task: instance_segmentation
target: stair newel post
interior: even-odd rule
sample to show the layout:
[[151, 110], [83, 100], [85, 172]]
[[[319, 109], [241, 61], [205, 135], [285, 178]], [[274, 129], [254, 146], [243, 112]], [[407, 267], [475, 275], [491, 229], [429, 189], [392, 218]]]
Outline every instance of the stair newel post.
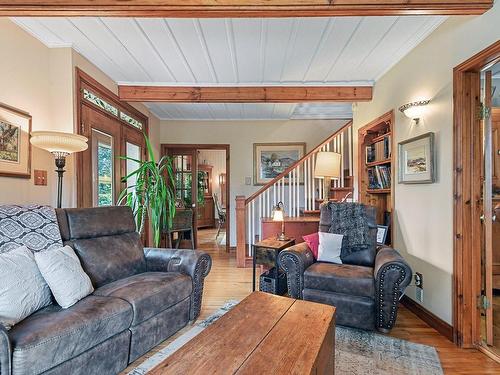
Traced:
[[235, 208], [236, 212], [236, 236], [237, 240], [236, 257], [237, 268], [245, 268], [246, 250], [246, 211], [245, 196], [236, 196], [236, 204]]

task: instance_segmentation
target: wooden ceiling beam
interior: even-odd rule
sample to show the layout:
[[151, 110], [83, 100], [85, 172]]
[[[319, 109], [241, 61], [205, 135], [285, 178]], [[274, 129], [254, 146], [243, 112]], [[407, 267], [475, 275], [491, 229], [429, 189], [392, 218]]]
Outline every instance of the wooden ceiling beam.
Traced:
[[289, 17], [363, 16], [408, 15], [475, 15], [483, 13], [492, 7], [494, 0], [338, 0], [120, 0], [116, 1], [108, 0], [0, 0], [0, 16], [68, 16], [133, 17], [164, 17], [187, 18]]
[[186, 87], [164, 86], [119, 86], [119, 96], [121, 100], [132, 102], [210, 103], [288, 103], [311, 102], [351, 102], [370, 101], [372, 97], [372, 87], [366, 86], [282, 86], [250, 87]]

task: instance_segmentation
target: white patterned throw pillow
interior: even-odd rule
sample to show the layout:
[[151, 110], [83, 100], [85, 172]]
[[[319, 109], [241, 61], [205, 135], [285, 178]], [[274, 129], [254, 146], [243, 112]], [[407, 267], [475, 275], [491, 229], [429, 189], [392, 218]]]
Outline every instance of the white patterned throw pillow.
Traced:
[[6, 329], [10, 329], [14, 325], [21, 321], [38, 310], [51, 304], [51, 293], [37, 266], [32, 252], [27, 247], [23, 246], [6, 253], [0, 253], [0, 322]]
[[68, 308], [94, 291], [92, 283], [88, 275], [84, 272], [79, 259], [70, 245], [65, 247], [37, 252], [33, 255], [43, 277], [49, 286], [58, 304], [63, 308]]

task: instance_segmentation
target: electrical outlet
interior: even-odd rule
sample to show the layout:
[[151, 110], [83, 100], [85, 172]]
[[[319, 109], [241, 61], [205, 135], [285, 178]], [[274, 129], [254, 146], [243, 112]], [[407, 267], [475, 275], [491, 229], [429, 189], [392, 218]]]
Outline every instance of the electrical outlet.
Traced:
[[424, 293], [422, 288], [418, 287], [416, 288], [415, 289], [415, 296], [417, 301], [421, 303], [423, 303], [424, 297]]
[[415, 286], [418, 288], [423, 289], [423, 275], [421, 273], [417, 272], [416, 271], [414, 278], [415, 282]]

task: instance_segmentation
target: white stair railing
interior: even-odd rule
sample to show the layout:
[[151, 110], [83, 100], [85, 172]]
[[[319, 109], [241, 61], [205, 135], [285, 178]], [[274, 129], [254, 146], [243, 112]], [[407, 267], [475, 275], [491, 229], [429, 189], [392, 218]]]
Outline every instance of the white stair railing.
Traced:
[[332, 188], [344, 188], [353, 171], [353, 161], [352, 122], [350, 122], [333, 134], [278, 176], [249, 197], [239, 196], [236, 199], [237, 241], [237, 265], [244, 268], [246, 259], [251, 257], [252, 245], [262, 239], [262, 219], [271, 217], [273, 208], [279, 202], [283, 202], [288, 217], [298, 217], [305, 211], [312, 211], [317, 209], [317, 203], [326, 196], [330, 197], [330, 191], [324, 191], [322, 179], [313, 177], [317, 153], [323, 151], [333, 151], [341, 154], [341, 175], [339, 179], [332, 181]]

